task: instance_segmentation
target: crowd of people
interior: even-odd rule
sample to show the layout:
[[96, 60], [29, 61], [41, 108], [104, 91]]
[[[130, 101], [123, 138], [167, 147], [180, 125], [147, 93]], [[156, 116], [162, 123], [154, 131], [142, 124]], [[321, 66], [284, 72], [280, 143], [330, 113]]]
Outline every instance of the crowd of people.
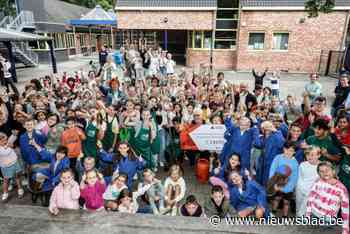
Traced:
[[[291, 215], [331, 219], [339, 216], [343, 218], [343, 233], [348, 233], [349, 228], [350, 150], [350, 95], [349, 76], [346, 72], [340, 76], [335, 92], [335, 99], [331, 106], [331, 116], [327, 112], [326, 98], [322, 94], [323, 88], [316, 73], [311, 74], [301, 98], [287, 93], [285, 101], [280, 98], [280, 78], [278, 72], [252, 70], [252, 77], [255, 81], [255, 88], [251, 92], [246, 83], [237, 84], [224, 79], [224, 73], [213, 74], [202, 72], [194, 73], [187, 69], [175, 72], [175, 63], [170, 53], [159, 48], [136, 48], [132, 45], [111, 54], [103, 47], [99, 54], [99, 65], [90, 64], [90, 71], [65, 72], [62, 76], [48, 76], [38, 79], [32, 79], [21, 94], [17, 89], [2, 93], [0, 97], [0, 164], [3, 180], [2, 201], [8, 201], [10, 188], [16, 186], [20, 198], [25, 194], [22, 183], [24, 176], [32, 193], [44, 192], [50, 213], [57, 215], [61, 209], [86, 209], [92, 211], [105, 210], [132, 213], [151, 213], [159, 215], [207, 216], [233, 216], [261, 218], [271, 216], [287, 217]], [[226, 128], [224, 136], [226, 140], [221, 152], [209, 152], [183, 147], [183, 136], [190, 130], [203, 124], [224, 124]], [[206, 201], [199, 202], [195, 195], [186, 193], [183, 165], [188, 161], [191, 167], [195, 167], [197, 158], [207, 158], [210, 163], [210, 178], [208, 182], [211, 189]], [[168, 175], [163, 182], [157, 177], [157, 172], [161, 169], [167, 170]], [[7, 74], [8, 63], [3, 62], [3, 72]]]

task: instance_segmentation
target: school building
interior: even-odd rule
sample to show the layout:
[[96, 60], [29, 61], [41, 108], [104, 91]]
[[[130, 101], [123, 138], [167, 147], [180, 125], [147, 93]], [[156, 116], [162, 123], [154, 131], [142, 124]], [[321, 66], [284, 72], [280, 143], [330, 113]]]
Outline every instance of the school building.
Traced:
[[267, 67], [271, 70], [281, 70], [291, 72], [304, 72], [319, 71], [324, 72], [328, 69], [339, 69], [342, 65], [346, 48], [350, 43], [350, 30], [349, 26], [350, 10], [350, 0], [336, 0], [334, 11], [329, 14], [321, 14], [316, 18], [309, 18], [304, 8], [305, 0], [182, 0], [118, 0], [115, 7], [118, 23], [117, 46], [132, 43], [139, 45], [141, 41], [149, 45], [159, 45], [173, 53], [177, 61], [192, 67], [212, 63], [214, 68], [247, 71], [254, 67], [260, 71]]

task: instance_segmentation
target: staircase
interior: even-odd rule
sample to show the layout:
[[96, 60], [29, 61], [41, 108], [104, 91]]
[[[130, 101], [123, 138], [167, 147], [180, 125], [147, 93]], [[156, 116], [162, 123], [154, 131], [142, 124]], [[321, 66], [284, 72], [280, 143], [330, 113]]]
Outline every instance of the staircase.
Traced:
[[[0, 27], [19, 32], [21, 32], [25, 29], [27, 29], [34, 30], [35, 28], [34, 17], [32, 12], [30, 11], [21, 11], [21, 13], [15, 18], [14, 18], [7, 16], [1, 21], [0, 22]], [[22, 63], [26, 66], [30, 67], [37, 66], [38, 64], [38, 55], [29, 48], [28, 42], [12, 42], [13, 48], [13, 52], [15, 57], [18, 62]]]

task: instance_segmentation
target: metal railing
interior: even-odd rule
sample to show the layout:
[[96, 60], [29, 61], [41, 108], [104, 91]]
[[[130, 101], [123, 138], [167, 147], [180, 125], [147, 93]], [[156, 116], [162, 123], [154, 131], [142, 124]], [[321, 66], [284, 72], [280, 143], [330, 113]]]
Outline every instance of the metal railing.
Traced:
[[14, 20], [12, 16], [5, 16], [0, 22], [0, 28], [7, 28], [8, 23], [9, 24]]
[[27, 42], [17, 42], [13, 43], [14, 52], [16, 52], [16, 51], [20, 53], [24, 56], [28, 58], [32, 62], [36, 65], [38, 64], [38, 55], [30, 49]]
[[7, 26], [8, 29], [12, 29], [18, 31], [22, 31], [23, 27], [35, 27], [34, 18], [33, 12], [29, 11], [21, 11], [21, 13], [10, 23]]

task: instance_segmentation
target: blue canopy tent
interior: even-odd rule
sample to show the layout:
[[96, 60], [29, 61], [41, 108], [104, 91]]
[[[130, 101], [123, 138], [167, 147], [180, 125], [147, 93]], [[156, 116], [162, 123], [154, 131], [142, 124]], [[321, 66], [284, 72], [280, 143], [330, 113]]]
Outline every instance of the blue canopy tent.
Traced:
[[72, 26], [73, 26], [73, 33], [75, 33], [75, 27], [80, 26], [89, 26], [90, 38], [91, 40], [91, 27], [96, 27], [100, 29], [107, 28], [111, 31], [112, 48], [114, 48], [114, 44], [113, 29], [117, 27], [117, 21], [115, 12], [112, 9], [107, 12], [99, 5], [96, 5], [96, 7], [86, 14], [84, 15], [79, 19], [73, 19], [69, 20], [68, 24]]

